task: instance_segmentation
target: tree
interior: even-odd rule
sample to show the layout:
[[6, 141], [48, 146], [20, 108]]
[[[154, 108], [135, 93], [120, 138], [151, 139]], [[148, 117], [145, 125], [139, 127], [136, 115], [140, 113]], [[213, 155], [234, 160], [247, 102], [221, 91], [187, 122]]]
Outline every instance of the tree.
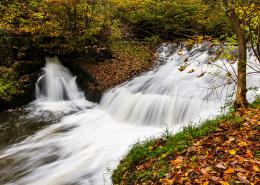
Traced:
[[[253, 49], [257, 58], [257, 52], [259, 49], [255, 50], [253, 42], [258, 42], [256, 38], [251, 35], [255, 35], [256, 31], [254, 30], [255, 24], [255, 16], [257, 19], [257, 10], [256, 6], [253, 2], [240, 0], [222, 0], [228, 17], [231, 23], [233, 31], [236, 36], [239, 52], [239, 58], [237, 70], [237, 87], [235, 100], [234, 105], [235, 109], [243, 108], [247, 107], [248, 101], [247, 103], [246, 94], [247, 90], [246, 83], [246, 77], [247, 57], [247, 53], [246, 49], [247, 47], [247, 41], [251, 41]], [[256, 46], [259, 47], [259, 43], [257, 43]], [[259, 21], [256, 19], [256, 23]]]

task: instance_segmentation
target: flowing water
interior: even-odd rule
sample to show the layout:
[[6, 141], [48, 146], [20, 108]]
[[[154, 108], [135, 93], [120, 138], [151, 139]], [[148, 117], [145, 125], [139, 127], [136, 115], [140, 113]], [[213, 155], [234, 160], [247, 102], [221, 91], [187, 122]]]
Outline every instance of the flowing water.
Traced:
[[56, 101], [69, 100], [71, 101], [80, 99], [84, 98], [84, 97], [83, 93], [79, 91], [76, 82], [76, 77], [73, 77], [71, 73], [70, 73], [68, 69], [61, 65], [57, 57], [49, 58], [48, 56], [46, 59], [46, 66], [43, 70], [43, 74], [39, 77], [37, 82], [36, 83], [36, 98], [39, 99], [43, 99], [46, 101]]
[[[85, 100], [83, 93], [78, 89], [75, 79], [66, 68], [59, 63], [57, 58], [48, 58], [46, 66], [36, 85], [36, 91], [37, 99], [22, 110], [23, 114], [2, 113], [0, 117], [7, 117], [0, 120], [0, 127], [12, 127], [17, 124], [30, 125], [42, 125], [39, 130], [29, 133], [33, 135], [8, 143], [16, 143], [0, 149], [0, 184], [29, 185], [94, 185], [111, 184], [110, 176], [113, 169], [132, 144], [139, 140], [143, 140], [149, 137], [161, 135], [167, 127], [172, 132], [178, 131], [184, 126], [193, 122], [197, 122], [216, 115], [220, 113], [221, 107], [226, 100], [227, 95], [232, 98], [235, 85], [231, 80], [235, 75], [236, 64], [229, 65], [225, 64], [226, 61], [219, 60], [213, 63], [211, 61], [214, 48], [210, 48], [207, 44], [195, 46], [190, 52], [180, 46], [175, 49], [172, 45], [166, 44], [159, 48], [160, 55], [157, 68], [141, 75], [107, 92], [103, 97], [99, 105]], [[260, 87], [260, 75], [250, 75], [248, 79], [248, 87]], [[260, 90], [248, 91], [248, 99], [252, 101], [255, 95], [260, 94]], [[256, 60], [249, 49], [248, 53], [251, 66], [256, 66]], [[16, 133], [19, 128], [9, 133]]]

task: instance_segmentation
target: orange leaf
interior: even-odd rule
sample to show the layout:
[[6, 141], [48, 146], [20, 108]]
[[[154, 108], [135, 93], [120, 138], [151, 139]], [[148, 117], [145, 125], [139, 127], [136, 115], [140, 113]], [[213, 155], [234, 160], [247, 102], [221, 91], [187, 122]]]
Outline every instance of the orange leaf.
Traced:
[[223, 181], [218, 182], [222, 185], [229, 185], [229, 183], [224, 181]]
[[174, 160], [171, 161], [171, 164], [175, 166], [176, 165], [181, 164], [179, 163], [183, 162], [183, 157], [179, 156], [181, 157], [178, 157]]
[[235, 170], [232, 168], [227, 168], [229, 169], [225, 170], [226, 171], [223, 173], [228, 174], [234, 173]]
[[249, 150], [247, 150], [245, 156], [249, 158], [253, 158], [253, 155], [251, 151]]

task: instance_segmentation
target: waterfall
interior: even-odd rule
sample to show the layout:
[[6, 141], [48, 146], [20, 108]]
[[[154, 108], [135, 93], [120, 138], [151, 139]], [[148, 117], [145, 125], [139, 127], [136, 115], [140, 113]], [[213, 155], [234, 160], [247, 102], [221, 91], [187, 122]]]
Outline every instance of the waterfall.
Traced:
[[[192, 51], [180, 46], [176, 48], [168, 44], [164, 44], [159, 50], [160, 54], [157, 67], [153, 70], [136, 77], [129, 81], [106, 92], [99, 105], [84, 100], [84, 94], [77, 89], [75, 79], [66, 68], [59, 63], [57, 58], [47, 58], [47, 62], [42, 74], [36, 84], [37, 100], [28, 105], [29, 115], [40, 120], [46, 111], [62, 114], [62, 118], [58, 121], [52, 121], [50, 125], [18, 143], [0, 151], [0, 184], [7, 185], [63, 185], [67, 184], [84, 185], [110, 185], [111, 169], [115, 168], [121, 158], [127, 151], [132, 144], [145, 139], [162, 135], [166, 128], [173, 133], [178, 132], [183, 126], [220, 114], [221, 107], [228, 97], [232, 100], [235, 84], [231, 79], [236, 76], [236, 63], [230, 65], [223, 58], [213, 62], [213, 50], [217, 49], [206, 44], [194, 46]], [[260, 87], [260, 75], [249, 75], [247, 83], [249, 88]], [[247, 94], [249, 101], [253, 100], [254, 96], [260, 94], [260, 89], [256, 90], [249, 90]], [[248, 53], [250, 66], [258, 65], [250, 49]], [[252, 74], [251, 69], [249, 68], [247, 73]]]
[[[232, 99], [236, 86], [232, 79], [236, 79], [236, 63], [230, 64], [226, 59], [219, 59], [212, 64], [214, 50], [219, 48], [210, 46], [208, 42], [203, 45], [197, 45], [191, 51], [181, 46], [180, 46], [176, 52], [170, 52], [168, 48], [172, 48], [171, 44], [161, 46], [160, 50], [160, 58], [163, 58], [166, 63], [160, 67], [133, 79], [120, 86], [108, 91], [103, 97], [101, 101], [101, 107], [105, 110], [109, 111], [117, 120], [139, 125], [149, 125], [161, 127], [166, 126], [170, 128], [176, 126], [200, 121], [220, 113], [220, 107], [227, 101]], [[259, 79], [256, 75], [248, 78], [248, 87], [258, 87], [260, 83]], [[252, 51], [249, 51], [249, 63], [253, 65], [257, 64], [256, 59], [252, 54]], [[252, 101], [255, 94], [248, 91], [248, 99]], [[253, 71], [249, 67], [248, 72]]]
[[50, 101], [73, 100], [84, 98], [83, 92], [79, 91], [79, 90], [76, 84], [76, 77], [73, 77], [69, 70], [62, 65], [59, 61], [57, 57], [46, 57], [46, 65], [44, 69], [43, 67], [43, 74], [39, 77], [37, 82], [36, 83], [36, 96], [38, 99], [42, 98], [47, 100]]

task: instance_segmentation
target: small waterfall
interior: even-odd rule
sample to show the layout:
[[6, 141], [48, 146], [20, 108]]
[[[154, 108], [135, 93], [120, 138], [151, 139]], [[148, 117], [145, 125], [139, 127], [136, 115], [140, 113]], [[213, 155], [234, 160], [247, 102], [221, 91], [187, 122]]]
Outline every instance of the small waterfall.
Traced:
[[43, 69], [43, 73], [39, 78], [36, 84], [36, 95], [37, 99], [44, 99], [50, 101], [74, 100], [84, 98], [84, 96], [83, 92], [79, 91], [79, 90], [76, 83], [76, 77], [73, 77], [69, 70], [62, 65], [59, 61], [57, 57], [46, 57], [46, 65]]
[[[195, 45], [191, 51], [182, 46], [172, 52], [170, 51], [171, 45], [164, 44], [157, 50], [161, 52], [159, 58], [163, 63], [163, 65], [128, 82], [107, 92], [103, 97], [101, 101], [101, 107], [105, 110], [109, 111], [117, 120], [137, 125], [148, 125], [160, 127], [166, 126], [169, 128], [179, 125], [185, 125], [191, 122], [197, 122], [219, 114], [224, 103], [231, 100], [235, 91], [236, 85], [232, 79], [236, 79], [236, 63], [230, 64], [226, 59], [219, 59], [213, 62], [214, 55], [213, 51], [218, 49], [218, 46], [212, 47], [210, 43], [205, 43], [201, 45]], [[248, 77], [247, 82], [248, 88], [259, 87], [260, 80], [258, 75]], [[252, 66], [257, 64], [256, 58], [253, 56], [252, 51], [248, 50], [248, 63]], [[248, 99], [252, 101], [255, 95], [253, 92], [248, 91]], [[248, 73], [252, 72], [252, 68], [248, 68]]]
[[[108, 91], [103, 97], [100, 105], [94, 104], [83, 99], [84, 95], [77, 88], [74, 78], [66, 68], [59, 63], [57, 58], [47, 58], [47, 63], [42, 75], [36, 85], [38, 99], [28, 106], [31, 110], [30, 115], [40, 121], [43, 114], [48, 111], [54, 113], [61, 112], [63, 118], [57, 121], [51, 119], [50, 126], [46, 127], [18, 143], [0, 151], [0, 184], [8, 185], [111, 185], [111, 169], [115, 168], [121, 158], [136, 141], [141, 141], [150, 137], [162, 135], [166, 125], [172, 133], [176, 132], [191, 121], [195, 122], [219, 113], [222, 104], [220, 100], [227, 96], [235, 87], [234, 83], [229, 82], [225, 70], [229, 70], [232, 76], [236, 75], [236, 63], [227, 66], [226, 60], [218, 60], [211, 64], [212, 51], [207, 45], [197, 45], [190, 51], [182, 47], [171, 53], [169, 45], [164, 45], [159, 49], [160, 55], [160, 60], [157, 68]], [[248, 75], [248, 87], [260, 87], [260, 75]], [[252, 51], [248, 51], [250, 66], [258, 65]], [[211, 93], [210, 87], [214, 88], [224, 83], [229, 84], [214, 91], [213, 96], [206, 97]], [[247, 92], [250, 101], [256, 94], [260, 95], [260, 90]], [[33, 104], [37, 105], [36, 111]], [[63, 100], [74, 100], [72, 101], [61, 101]], [[51, 116], [47, 115], [49, 121]], [[249, 74], [251, 69], [247, 69]]]

